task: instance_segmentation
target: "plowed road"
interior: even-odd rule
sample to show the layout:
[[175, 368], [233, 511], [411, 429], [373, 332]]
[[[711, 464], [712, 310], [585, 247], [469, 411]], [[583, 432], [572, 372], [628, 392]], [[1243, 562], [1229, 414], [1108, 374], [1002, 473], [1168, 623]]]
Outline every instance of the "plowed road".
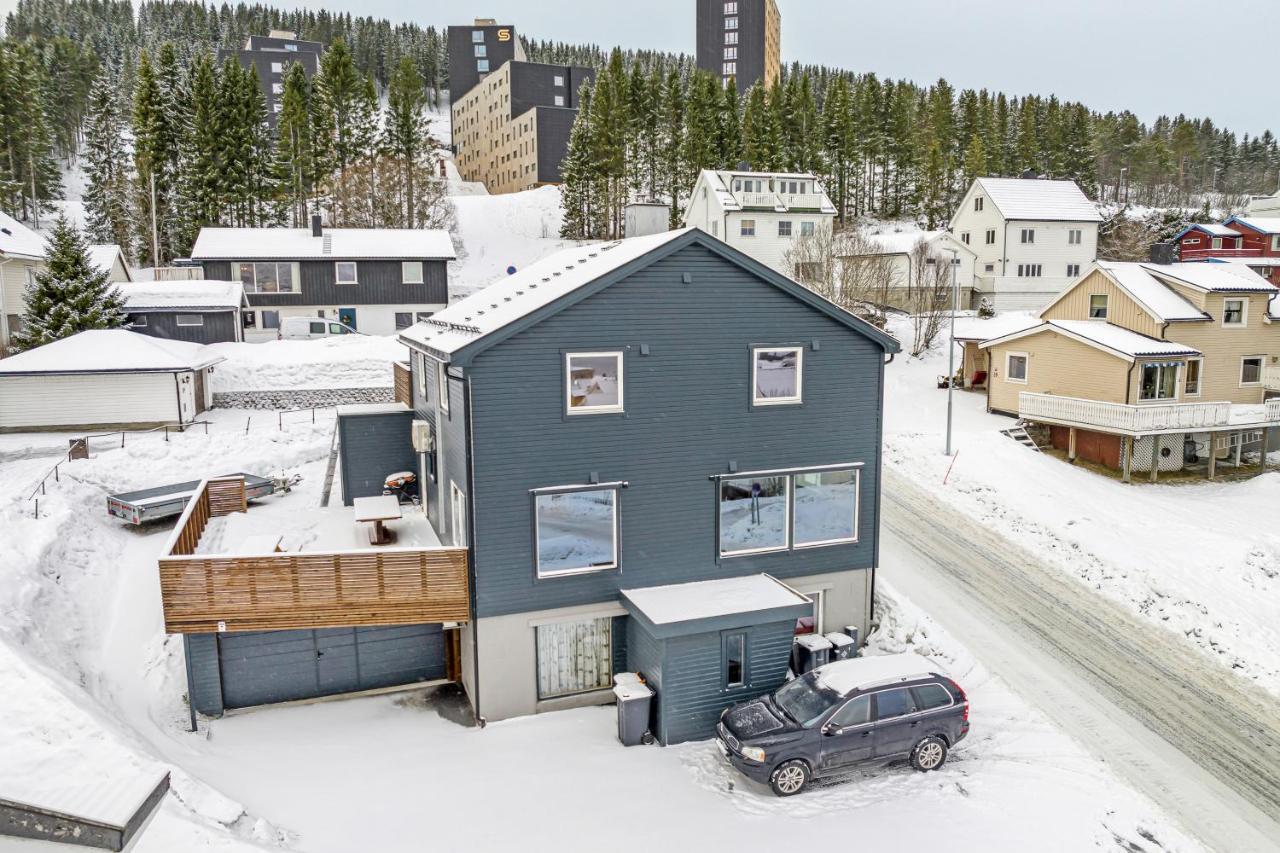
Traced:
[[1131, 785], [1149, 796], [1210, 848], [1226, 853], [1280, 850], [1280, 703], [1208, 658], [1186, 641], [1153, 625], [993, 531], [986, 530], [897, 473], [885, 469], [880, 576], [928, 612], [1010, 686], [1107, 763]]

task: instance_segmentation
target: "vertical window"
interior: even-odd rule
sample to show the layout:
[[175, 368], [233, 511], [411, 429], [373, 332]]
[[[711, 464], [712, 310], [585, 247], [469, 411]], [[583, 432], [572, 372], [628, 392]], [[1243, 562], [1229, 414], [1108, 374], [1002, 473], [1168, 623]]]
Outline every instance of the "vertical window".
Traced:
[[1033, 244], [1035, 241], [1035, 230], [1030, 228], [1021, 229], [1021, 243], [1026, 244]]
[[1025, 353], [1019, 353], [1011, 352], [1006, 354], [1006, 381], [1024, 384], [1027, 382], [1028, 370], [1028, 355]]
[[985, 236], [985, 241], [986, 245], [991, 245], [995, 244], [996, 240], [996, 229], [987, 229]]
[[1257, 385], [1261, 383], [1262, 379], [1263, 362], [1264, 358], [1261, 355], [1242, 358], [1241, 376], [1240, 383], [1243, 386]]
[[447, 415], [450, 410], [449, 390], [447, 370], [447, 365], [443, 362], [436, 362], [439, 405], [441, 412]]
[[751, 219], [744, 219], [740, 221], [740, 236], [745, 237], [755, 237], [755, 220]]
[[731, 76], [736, 74], [736, 62], [724, 62], [722, 72], [723, 76]]
[[722, 635], [722, 662], [723, 684], [724, 690], [746, 686], [747, 680], [746, 672], [747, 636], [744, 631], [735, 631]]
[[797, 347], [778, 348], [752, 348], [752, 371], [753, 403], [757, 406], [801, 403], [802, 396], [803, 348]]
[[1089, 313], [1090, 319], [1106, 319], [1108, 315], [1108, 294], [1094, 294], [1090, 296]]
[[428, 402], [427, 357], [422, 353], [414, 353], [413, 370], [416, 380], [419, 401], [423, 403]]
[[1212, 249], [1221, 249], [1223, 245], [1222, 237], [1213, 237], [1212, 240]]
[[1189, 359], [1186, 364], [1184, 388], [1185, 388], [1185, 393], [1188, 397], [1199, 396], [1203, 361], [1202, 357], [1201, 358]]
[[779, 475], [737, 479], [725, 479], [720, 481], [719, 510], [719, 549], [722, 556], [780, 550], [787, 548], [789, 525], [787, 509], [789, 485], [788, 477]]
[[778, 237], [788, 237], [792, 236], [792, 221], [778, 221]]
[[484, 39], [484, 32], [481, 30], [472, 30], [472, 42], [478, 44], [483, 43]]
[[811, 221], [800, 223], [800, 231], [801, 237], [812, 237], [815, 233], [815, 223]]
[[961, 241], [968, 246], [971, 242], [971, 236], [969, 232], [962, 232], [961, 237]]
[[424, 282], [423, 273], [423, 262], [419, 261], [407, 261], [402, 263], [402, 282], [406, 284], [420, 284]]
[[1069, 245], [1078, 245], [1082, 243], [1082, 229], [1071, 229], [1068, 231], [1069, 241]]
[[983, 211], [984, 207], [984, 197], [980, 196], [976, 196], [974, 200], [974, 208], [975, 212], [979, 212]]
[[1246, 322], [1247, 303], [1245, 299], [1240, 298], [1236, 299], [1224, 299], [1223, 319], [1222, 324], [1225, 326], [1243, 326]]
[[1177, 397], [1177, 362], [1169, 363], [1147, 363], [1142, 365], [1139, 399], [1143, 401], [1173, 399]]
[[477, 44], [474, 48], [474, 56], [477, 58], [483, 58], [487, 57], [487, 49], [485, 45], [481, 44]]
[[738, 12], [738, 3], [731, 1], [724, 3], [724, 15], [736, 15]]
[[536, 575], [542, 578], [612, 569], [618, 567], [618, 530], [617, 489], [608, 488], [537, 494], [534, 498]]
[[738, 30], [738, 17], [727, 17], [725, 20], [725, 30]]
[[537, 626], [535, 630], [537, 657], [538, 698], [546, 699], [608, 688], [612, 683], [612, 617], [605, 617]]
[[616, 413], [624, 411], [623, 352], [593, 352], [589, 353], [570, 353], [565, 355], [566, 387], [566, 409], [570, 415], [585, 414]]
[[856, 541], [858, 531], [857, 518], [859, 469], [847, 469], [794, 475], [794, 547], [822, 545]]
[[465, 493], [451, 479], [450, 484], [450, 504], [452, 541], [453, 547], [467, 547], [467, 510]]
[[735, 31], [730, 31], [725, 33], [725, 45], [734, 45], [738, 44], [738, 33]]
[[357, 263], [352, 261], [339, 261], [335, 263], [335, 279], [337, 284], [358, 284], [357, 271]]
[[478, 74], [479, 73], [489, 73], [490, 68], [488, 59], [477, 59], [476, 64]]
[[806, 634], [823, 633], [823, 590], [801, 593], [812, 602], [812, 609], [809, 615], [798, 617], [793, 633], [798, 636]]
[[1066, 274], [1068, 278], [1075, 278], [1079, 276], [1080, 272], [1080, 264], [1068, 264]]

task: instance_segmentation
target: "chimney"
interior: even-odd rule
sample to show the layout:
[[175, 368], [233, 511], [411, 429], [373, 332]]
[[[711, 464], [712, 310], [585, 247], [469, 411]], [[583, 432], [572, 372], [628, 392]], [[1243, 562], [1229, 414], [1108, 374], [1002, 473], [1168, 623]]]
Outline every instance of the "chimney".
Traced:
[[1160, 242], [1152, 245], [1150, 255], [1151, 261], [1156, 264], [1172, 264], [1178, 262], [1178, 244], [1170, 242]]
[[311, 218], [311, 231], [313, 237], [321, 237], [323, 233], [322, 226], [322, 218], [320, 214], [313, 214]]

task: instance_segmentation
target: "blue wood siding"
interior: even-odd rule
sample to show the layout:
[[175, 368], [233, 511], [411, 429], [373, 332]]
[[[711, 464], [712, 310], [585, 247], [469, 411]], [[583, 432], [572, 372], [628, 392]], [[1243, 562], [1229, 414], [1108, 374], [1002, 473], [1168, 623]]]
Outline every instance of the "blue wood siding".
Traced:
[[[427, 507], [428, 518], [443, 543], [456, 545], [466, 541], [465, 531], [455, 532], [452, 528], [453, 515], [450, 506], [450, 482], [455, 483], [464, 494], [469, 493], [466, 418], [465, 381], [454, 377], [447, 378], [450, 405], [447, 414], [440, 409], [441, 391], [438, 381], [438, 361], [428, 356], [415, 356], [411, 361], [413, 396], [416, 417], [432, 423], [436, 434], [437, 483], [431, 486]], [[426, 365], [427, 393], [424, 400], [419, 391], [418, 376], [420, 362]]]
[[[133, 326], [132, 331], [157, 338], [207, 344], [237, 341], [240, 311], [195, 311], [153, 311], [130, 313], [128, 319], [130, 323], [145, 322], [145, 326]], [[177, 318], [179, 314], [198, 314], [203, 318], [203, 324], [198, 326], [178, 325]]]
[[344, 505], [350, 505], [354, 498], [381, 495], [386, 477], [398, 471], [417, 471], [417, 460], [412, 448], [411, 433], [412, 411], [374, 414], [340, 415], [338, 419], [342, 497]]
[[[883, 357], [880, 345], [701, 246], [691, 245], [481, 353], [471, 365], [475, 459], [474, 510], [479, 526], [475, 551], [478, 617], [613, 600], [619, 589], [767, 572], [782, 578], [872, 567], [875, 559]], [[716, 475], [728, 473], [731, 461], [740, 472], [862, 462], [858, 543], [724, 559], [718, 558]], [[588, 483], [594, 473], [602, 482], [628, 481], [619, 496], [621, 569], [538, 581], [534, 573], [530, 488]], [[565, 417], [563, 364], [565, 350], [625, 350], [625, 415]], [[804, 345], [804, 405], [753, 409], [750, 398], [750, 347], [754, 344]]]
[[183, 636], [184, 649], [190, 678], [188, 686], [188, 700], [198, 712], [213, 716], [221, 715], [224, 710], [216, 636], [212, 634], [187, 634]]
[[[403, 282], [401, 260], [357, 260], [357, 283], [353, 285], [337, 285], [335, 260], [299, 260], [300, 294], [269, 294], [247, 293], [248, 302], [253, 307], [286, 307], [292, 305], [318, 305], [351, 306], [387, 304], [448, 304], [447, 274], [447, 262], [442, 260], [423, 260], [423, 283], [407, 284]], [[238, 258], [233, 260], [215, 260], [202, 262], [206, 278], [213, 280], [238, 280], [238, 262], [257, 260], [253, 258]]]

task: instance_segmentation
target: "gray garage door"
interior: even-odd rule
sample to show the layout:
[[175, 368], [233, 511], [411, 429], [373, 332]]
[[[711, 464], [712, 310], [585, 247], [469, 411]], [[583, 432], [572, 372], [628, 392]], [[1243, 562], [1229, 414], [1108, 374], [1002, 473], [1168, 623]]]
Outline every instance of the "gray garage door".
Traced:
[[341, 628], [251, 633], [218, 634], [218, 651], [224, 706], [228, 708], [243, 707], [400, 685], [441, 678], [445, 675], [444, 644], [440, 624], [387, 627]]

